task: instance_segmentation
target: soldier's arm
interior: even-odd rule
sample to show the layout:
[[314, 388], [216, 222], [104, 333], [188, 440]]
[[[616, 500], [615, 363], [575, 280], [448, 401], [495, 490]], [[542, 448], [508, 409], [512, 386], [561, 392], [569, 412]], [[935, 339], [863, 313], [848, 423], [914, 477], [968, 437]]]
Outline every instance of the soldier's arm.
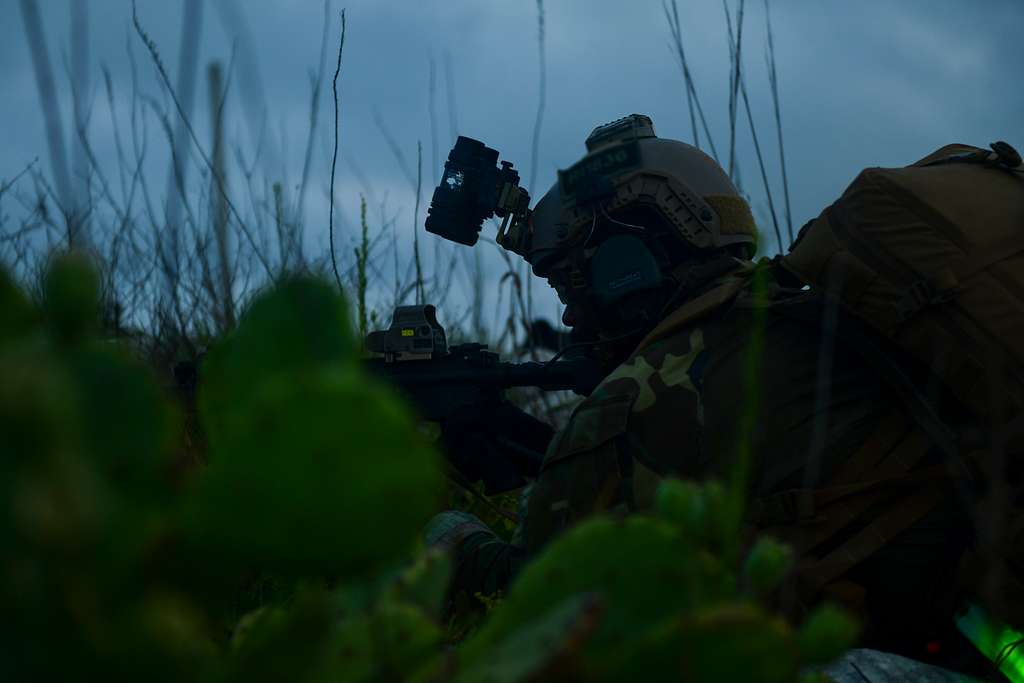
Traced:
[[598, 513], [622, 514], [649, 509], [661, 475], [691, 476], [702, 465], [701, 440], [702, 423], [701, 378], [705, 362], [702, 332], [691, 329], [655, 344], [619, 367], [585, 400], [578, 405], [565, 428], [552, 439], [540, 474], [529, 496], [521, 527], [522, 541], [504, 542], [478, 519], [466, 513], [447, 512], [436, 517], [428, 534], [428, 543], [451, 549], [455, 563], [454, 589], [473, 593], [489, 594], [505, 588], [522, 566], [555, 536], [579, 521]]
[[425, 539], [428, 546], [441, 549], [450, 552], [453, 560], [452, 593], [464, 592], [472, 596], [478, 594], [489, 596], [506, 589], [511, 580], [527, 560], [526, 550], [519, 545], [504, 541], [480, 520], [472, 514], [458, 511], [446, 511], [435, 516], [428, 525]]

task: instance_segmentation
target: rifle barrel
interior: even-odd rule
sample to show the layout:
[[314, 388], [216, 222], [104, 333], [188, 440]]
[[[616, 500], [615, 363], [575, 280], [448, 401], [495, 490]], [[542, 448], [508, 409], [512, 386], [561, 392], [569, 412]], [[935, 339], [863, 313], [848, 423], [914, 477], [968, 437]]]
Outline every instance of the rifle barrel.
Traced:
[[386, 363], [378, 359], [369, 361], [371, 368], [388, 377], [390, 381], [407, 388], [433, 386], [471, 385], [493, 389], [502, 389], [514, 387], [536, 387], [546, 390], [571, 390], [581, 394], [588, 394], [600, 379], [594, 364], [584, 359], [566, 360], [548, 364], [536, 362], [513, 363], [496, 361], [480, 363], [473, 358], [454, 358], [437, 361], [413, 361]]

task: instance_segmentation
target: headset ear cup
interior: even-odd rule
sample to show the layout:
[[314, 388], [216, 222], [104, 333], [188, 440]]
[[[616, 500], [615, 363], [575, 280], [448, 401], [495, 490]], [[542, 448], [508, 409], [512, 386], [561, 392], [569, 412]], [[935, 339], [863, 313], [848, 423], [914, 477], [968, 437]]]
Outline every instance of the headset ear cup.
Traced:
[[591, 286], [598, 304], [603, 307], [613, 306], [629, 295], [640, 291], [658, 289], [663, 285], [665, 279], [658, 261], [643, 240], [631, 235], [615, 235], [602, 242], [590, 260], [589, 266]]

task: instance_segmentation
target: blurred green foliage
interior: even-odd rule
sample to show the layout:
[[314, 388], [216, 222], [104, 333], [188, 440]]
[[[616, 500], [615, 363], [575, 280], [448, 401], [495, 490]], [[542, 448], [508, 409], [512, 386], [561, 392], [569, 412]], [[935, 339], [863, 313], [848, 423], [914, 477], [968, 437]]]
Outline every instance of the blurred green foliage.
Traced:
[[181, 477], [182, 418], [156, 374], [118, 344], [97, 335], [98, 281], [88, 261], [68, 253], [53, 259], [45, 281], [43, 306], [37, 311], [12, 281], [0, 274], [0, 468], [0, 548], [0, 600], [5, 607], [0, 634], [0, 677], [5, 680], [392, 681], [682, 680], [794, 681], [814, 675], [801, 667], [829, 662], [853, 642], [856, 627], [839, 611], [824, 607], [797, 630], [771, 613], [766, 600], [793, 563], [788, 549], [767, 539], [756, 543], [738, 563], [729, 559], [738, 541], [720, 537], [728, 501], [721, 487], [668, 481], [659, 493], [657, 515], [619, 520], [598, 518], [574, 528], [525, 569], [502, 599], [488, 599], [481, 625], [455, 645], [442, 608], [451, 567], [448, 556], [421, 547], [418, 536], [428, 517], [445, 503], [439, 458], [405, 406], [359, 369], [345, 301], [322, 281], [290, 278], [254, 301], [235, 332], [212, 349], [201, 371], [200, 414], [208, 445], [205, 465]]

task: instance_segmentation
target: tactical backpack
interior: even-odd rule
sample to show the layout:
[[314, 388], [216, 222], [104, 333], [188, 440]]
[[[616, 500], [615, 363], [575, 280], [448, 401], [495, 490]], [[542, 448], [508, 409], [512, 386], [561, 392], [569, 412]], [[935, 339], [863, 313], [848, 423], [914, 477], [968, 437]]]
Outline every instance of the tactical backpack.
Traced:
[[[909, 408], [910, 424], [894, 423], [882, 428], [821, 491], [799, 492], [830, 521], [803, 540], [806, 551], [860, 516], [864, 530], [805, 565], [818, 589], [879, 549], [889, 539], [921, 518], [947, 493], [950, 477], [990, 478], [974, 511], [997, 529], [978, 529], [978, 548], [967, 555], [961, 568], [966, 583], [995, 615], [1020, 628], [1024, 623], [1024, 492], [1020, 470], [1024, 467], [1024, 166], [1019, 155], [1006, 143], [993, 143], [991, 151], [964, 145], [949, 145], [905, 168], [870, 168], [862, 171], [839, 199], [803, 228], [790, 253], [781, 259], [781, 266], [840, 306], [838, 337], [860, 349], [868, 359], [880, 364]], [[936, 394], [954, 397], [963, 424], [953, 424], [934, 404]], [[887, 510], [878, 516], [878, 484], [902, 484], [904, 494], [886, 498]], [[923, 454], [936, 447], [947, 457], [943, 466], [925, 467]]]

